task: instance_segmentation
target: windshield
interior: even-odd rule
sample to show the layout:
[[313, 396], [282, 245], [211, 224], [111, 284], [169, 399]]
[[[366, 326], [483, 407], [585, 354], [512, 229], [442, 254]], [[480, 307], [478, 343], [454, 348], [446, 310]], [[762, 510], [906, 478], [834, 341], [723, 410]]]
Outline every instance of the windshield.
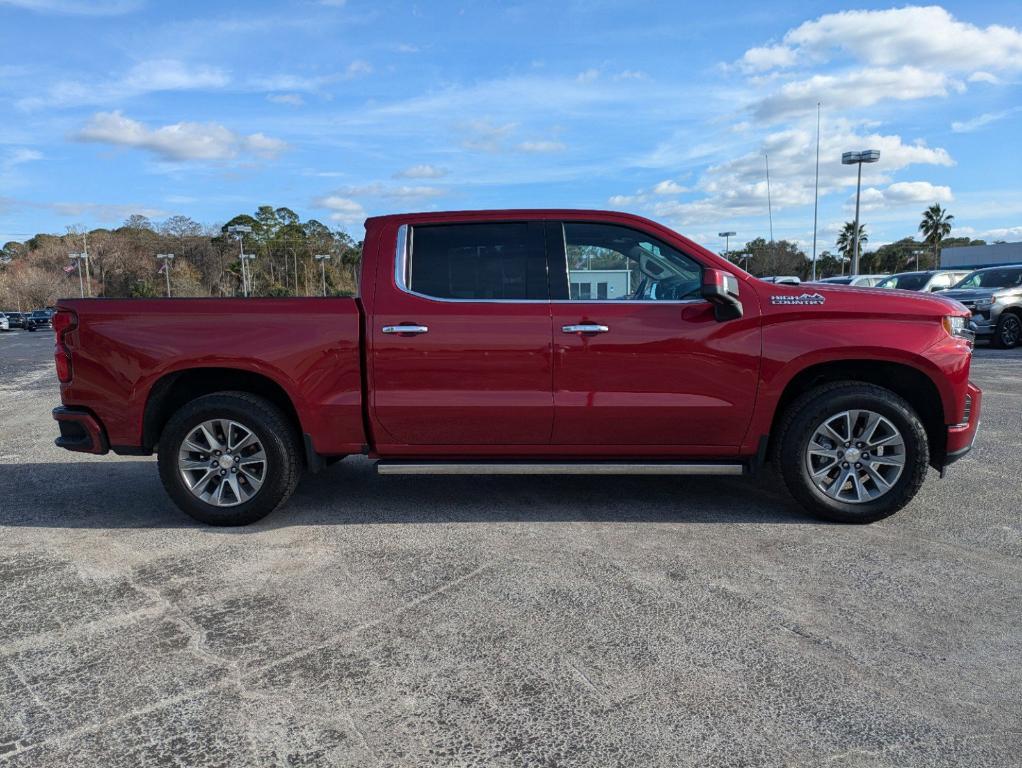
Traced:
[[1004, 288], [1022, 285], [1022, 268], [1014, 268], [978, 270], [968, 275], [954, 287], [959, 289], [978, 288]]
[[878, 287], [887, 288], [893, 288], [917, 291], [922, 289], [928, 281], [930, 276], [929, 273], [906, 273], [892, 276], [880, 282]]

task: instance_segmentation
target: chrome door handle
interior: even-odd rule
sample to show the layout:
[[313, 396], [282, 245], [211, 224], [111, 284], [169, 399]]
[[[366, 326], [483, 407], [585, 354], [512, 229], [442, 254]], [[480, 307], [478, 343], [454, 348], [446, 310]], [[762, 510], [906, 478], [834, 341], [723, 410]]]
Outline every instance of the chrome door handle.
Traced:
[[568, 325], [562, 326], [562, 333], [605, 333], [609, 331], [609, 327], [605, 325], [595, 324], [579, 324], [575, 325]]
[[423, 334], [428, 332], [428, 327], [423, 325], [398, 325], [394, 326], [385, 326], [381, 329], [384, 334]]

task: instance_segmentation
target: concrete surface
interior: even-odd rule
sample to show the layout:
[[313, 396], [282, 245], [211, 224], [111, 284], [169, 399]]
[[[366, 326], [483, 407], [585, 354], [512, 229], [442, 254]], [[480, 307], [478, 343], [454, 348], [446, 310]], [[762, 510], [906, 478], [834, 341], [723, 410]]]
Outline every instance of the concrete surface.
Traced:
[[49, 332], [0, 334], [0, 766], [478, 765], [483, 766], [1006, 766], [1022, 764], [1022, 592], [1020, 578], [1022, 482], [1022, 352], [978, 351], [973, 376], [986, 391], [984, 423], [977, 449], [941, 482], [933, 473], [915, 503], [894, 517], [868, 528], [816, 523], [791, 502], [775, 481], [650, 478], [379, 478], [365, 459], [348, 460], [304, 481], [286, 508], [250, 529], [216, 530], [192, 523], [163, 495], [153, 459], [77, 456], [55, 449], [49, 411], [57, 401]]

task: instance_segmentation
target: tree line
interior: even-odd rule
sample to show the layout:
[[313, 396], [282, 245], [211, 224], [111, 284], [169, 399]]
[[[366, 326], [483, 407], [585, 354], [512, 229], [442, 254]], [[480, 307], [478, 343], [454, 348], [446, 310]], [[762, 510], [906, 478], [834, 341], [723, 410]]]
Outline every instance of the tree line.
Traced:
[[[220, 226], [206, 227], [185, 216], [173, 216], [159, 223], [135, 214], [114, 230], [69, 228], [64, 235], [39, 234], [24, 242], [7, 242], [0, 251], [0, 309], [25, 310], [53, 305], [58, 297], [80, 295], [103, 297], [153, 297], [166, 295], [167, 280], [156, 254], [174, 254], [168, 266], [171, 295], [185, 297], [230, 297], [243, 295], [240, 250], [255, 257], [246, 262], [250, 295], [283, 297], [321, 295], [324, 276], [327, 295], [355, 295], [362, 247], [345, 232], [312, 219], [302, 222], [295, 212], [285, 207], [262, 206], [253, 214], [240, 214]], [[237, 224], [252, 230], [240, 235], [230, 230]], [[88, 258], [70, 259], [69, 254], [88, 253]], [[313, 258], [317, 255], [330, 255], [322, 264]]]
[[[256, 256], [247, 262], [250, 295], [279, 297], [321, 295], [324, 281], [327, 295], [355, 295], [363, 245], [341, 230], [333, 229], [312, 218], [303, 223], [295, 212], [285, 207], [260, 206], [254, 214], [240, 214], [220, 226], [206, 227], [185, 216], [173, 216], [159, 223], [133, 214], [119, 228], [84, 230], [70, 227], [64, 235], [39, 234], [25, 242], [7, 242], [0, 251], [0, 310], [26, 310], [53, 305], [59, 297], [80, 294], [101, 297], [152, 297], [166, 295], [167, 281], [156, 254], [174, 254], [168, 268], [172, 296], [230, 297], [243, 295], [240, 251]], [[983, 245], [986, 241], [949, 237], [953, 217], [935, 203], [924, 212], [919, 225], [922, 240], [910, 236], [871, 251], [864, 251], [869, 239], [865, 226], [860, 224], [860, 273], [890, 273], [939, 267], [940, 248], [963, 245]], [[811, 260], [794, 241], [755, 239], [725, 255], [755, 275], [794, 275], [806, 280], [811, 274]], [[834, 251], [824, 250], [817, 258], [817, 278], [847, 273], [854, 246], [854, 223], [847, 222], [837, 238]], [[240, 236], [230, 230], [238, 225], [252, 230]], [[88, 259], [68, 259], [71, 253], [88, 253]], [[316, 255], [330, 255], [321, 265]]]
[[[948, 238], [954, 217], [936, 203], [924, 210], [918, 229], [921, 239], [910, 236], [882, 246], [872, 251], [865, 251], [870, 237], [865, 225], [859, 224], [859, 272], [863, 274], [891, 274], [907, 271], [937, 269], [940, 264], [940, 252], [942, 248], [972, 245], [985, 245], [987, 241], [962, 237]], [[797, 243], [785, 240], [769, 242], [762, 237], [746, 243], [744, 247], [730, 252], [727, 257], [757, 276], [789, 275], [807, 279], [811, 276], [812, 266], [811, 259]], [[855, 223], [850, 221], [844, 224], [836, 239], [834, 250], [823, 250], [817, 257], [817, 279], [848, 274], [854, 249]]]

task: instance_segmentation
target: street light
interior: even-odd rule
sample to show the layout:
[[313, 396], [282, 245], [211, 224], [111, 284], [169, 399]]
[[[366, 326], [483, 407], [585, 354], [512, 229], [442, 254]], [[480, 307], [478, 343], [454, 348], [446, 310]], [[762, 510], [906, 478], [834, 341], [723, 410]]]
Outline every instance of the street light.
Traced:
[[167, 297], [171, 297], [170, 272], [170, 265], [175, 256], [171, 253], [166, 253], [164, 254], [156, 254], [157, 259], [163, 262], [163, 265], [160, 270], [165, 274]]
[[725, 238], [725, 259], [729, 260], [729, 238], [736, 235], [736, 231], [726, 231], [724, 232], [719, 232], [717, 236]]
[[244, 234], [252, 232], [252, 227], [245, 225], [232, 225], [228, 227], [228, 232], [236, 236], [239, 241], [239, 258], [241, 265], [242, 274], [243, 294], [244, 298], [248, 296], [248, 280], [246, 268], [246, 261], [254, 257], [254, 255], [247, 256], [244, 252], [243, 245], [243, 238]]
[[861, 179], [861, 167], [863, 163], [874, 163], [878, 161], [880, 156], [880, 150], [845, 151], [842, 155], [842, 164], [847, 165], [857, 164], [858, 168], [855, 215], [853, 238], [853, 250], [850, 274], [854, 276], [859, 274], [859, 222]]
[[314, 259], [320, 263], [321, 269], [322, 293], [324, 297], [326, 296], [325, 273], [325, 263], [332, 257], [328, 254], [314, 255]]
[[84, 298], [85, 293], [82, 272], [82, 261], [87, 259], [88, 257], [87, 253], [81, 252], [76, 253], [70, 253], [69, 258], [77, 263], [77, 269], [80, 285], [80, 292], [81, 298]]

